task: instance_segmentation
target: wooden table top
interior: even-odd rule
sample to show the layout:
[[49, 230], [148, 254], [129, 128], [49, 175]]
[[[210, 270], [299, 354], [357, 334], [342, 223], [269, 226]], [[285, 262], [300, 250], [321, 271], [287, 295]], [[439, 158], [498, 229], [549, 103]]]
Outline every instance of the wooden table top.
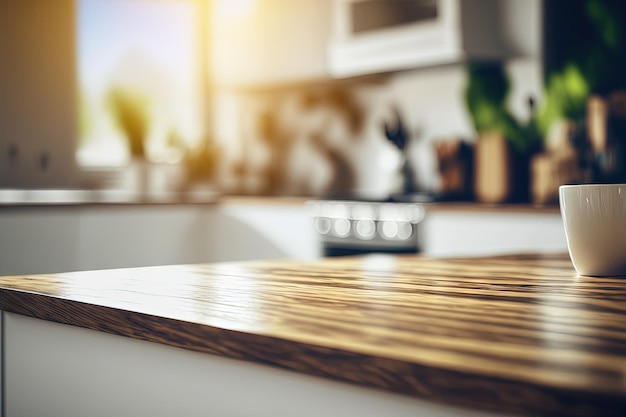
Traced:
[[0, 277], [0, 310], [228, 357], [263, 363], [304, 373], [370, 386], [453, 404], [531, 415], [623, 416], [626, 409], [626, 278], [577, 277], [567, 255], [521, 255], [483, 258], [431, 259], [414, 256], [374, 256], [325, 259], [311, 262], [265, 261], [123, 269], [48, 275]]

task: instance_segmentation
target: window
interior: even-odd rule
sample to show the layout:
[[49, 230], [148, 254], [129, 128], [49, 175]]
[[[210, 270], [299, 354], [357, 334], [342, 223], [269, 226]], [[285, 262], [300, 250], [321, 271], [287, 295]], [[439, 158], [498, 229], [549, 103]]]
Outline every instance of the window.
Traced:
[[205, 2], [195, 0], [78, 0], [77, 21], [78, 50], [77, 54], [79, 107], [79, 142], [77, 156], [81, 166], [121, 166], [142, 149], [129, 147], [129, 140], [138, 140], [145, 144], [145, 155], [149, 160], [157, 162], [173, 161], [181, 156], [181, 148], [192, 146], [202, 140], [205, 134], [204, 105], [206, 98], [206, 38], [203, 33], [206, 17]]

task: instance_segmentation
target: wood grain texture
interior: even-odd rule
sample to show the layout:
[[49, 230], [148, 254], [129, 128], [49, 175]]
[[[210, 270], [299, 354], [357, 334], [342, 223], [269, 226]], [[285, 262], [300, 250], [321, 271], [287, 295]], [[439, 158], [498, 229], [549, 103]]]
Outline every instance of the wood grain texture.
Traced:
[[604, 416], [623, 416], [626, 409], [626, 278], [577, 277], [567, 255], [522, 255], [465, 259], [429, 259], [416, 256], [337, 258], [307, 263], [288, 261], [261, 261], [207, 265], [153, 267], [34, 276], [0, 277], [0, 310], [228, 357], [263, 363], [305, 373], [371, 386], [452, 404], [531, 415]]

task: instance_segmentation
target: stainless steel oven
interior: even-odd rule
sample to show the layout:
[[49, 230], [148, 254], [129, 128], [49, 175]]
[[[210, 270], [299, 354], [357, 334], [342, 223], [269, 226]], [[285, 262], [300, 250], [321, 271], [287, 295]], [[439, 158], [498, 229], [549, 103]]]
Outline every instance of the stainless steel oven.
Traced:
[[369, 253], [419, 253], [420, 224], [424, 221], [425, 213], [423, 205], [416, 203], [377, 202], [325, 200], [318, 200], [309, 202], [313, 209], [314, 222], [316, 231], [320, 238], [325, 256], [336, 256]]

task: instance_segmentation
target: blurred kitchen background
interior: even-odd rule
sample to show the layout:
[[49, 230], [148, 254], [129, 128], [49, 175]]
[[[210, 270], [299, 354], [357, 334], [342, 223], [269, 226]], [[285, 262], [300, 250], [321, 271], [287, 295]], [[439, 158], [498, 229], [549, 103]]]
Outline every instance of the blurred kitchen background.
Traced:
[[[383, 200], [400, 193], [419, 193], [424, 198], [476, 198], [497, 203], [515, 199], [555, 202], [549, 182], [594, 181], [603, 174], [622, 177], [620, 168], [600, 160], [622, 155], [614, 146], [621, 128], [616, 120], [623, 112], [626, 9], [623, 2], [606, 0], [72, 0], [3, 2], [1, 157], [0, 184], [6, 187], [149, 187], [138, 192], [167, 191], [207, 185], [229, 194], [326, 196]], [[487, 168], [479, 160], [484, 153], [504, 155], [503, 167], [490, 156]], [[565, 169], [566, 152], [576, 153], [575, 163]], [[141, 162], [146, 178], [132, 178]], [[533, 181], [514, 177], [528, 175], [529, 164]]]
[[[585, 182], [626, 182], [626, 1], [615, 0], [0, 0], [0, 205], [4, 204], [3, 256], [30, 265], [16, 241], [28, 247], [48, 227], [49, 214], [39, 213], [44, 229], [23, 233], [37, 221], [19, 215], [51, 202], [64, 207], [59, 221], [73, 223], [78, 204], [122, 203], [130, 205], [171, 204], [155, 210], [183, 210], [186, 203], [212, 203], [223, 195], [221, 207], [235, 207], [237, 222], [190, 219], [190, 233], [178, 237], [190, 247], [179, 258], [142, 240], [139, 260], [120, 247], [120, 263], [99, 261], [107, 256], [95, 242], [110, 233], [112, 242], [144, 236], [176, 231], [177, 220], [155, 215], [153, 225], [136, 226], [153, 214], [112, 215], [109, 229], [99, 220], [92, 239], [84, 215], [80, 226], [58, 226], [64, 234], [76, 227], [80, 235], [94, 240], [93, 262], [76, 262], [78, 242], [68, 261], [45, 271], [274, 256], [310, 257], [318, 254], [312, 242], [297, 254], [288, 252], [295, 238], [306, 242], [325, 234], [336, 240], [352, 234], [361, 241], [414, 239], [425, 206], [414, 212], [399, 203], [464, 204], [465, 212], [432, 236], [448, 243], [420, 243], [426, 253], [467, 253], [458, 236], [476, 236], [462, 228], [481, 223], [471, 216], [486, 216], [494, 228], [500, 216], [517, 215], [501, 223], [525, 231], [521, 245], [507, 246], [506, 230], [486, 244], [485, 250], [540, 249], [527, 224], [542, 230], [549, 221], [556, 237], [543, 239], [549, 249], [564, 249], [562, 230], [555, 222], [558, 185]], [[246, 242], [235, 230], [241, 222], [274, 233], [284, 233], [284, 240], [273, 246], [250, 244], [250, 255], [244, 255]], [[313, 210], [316, 230], [289, 234], [278, 229], [299, 230], [284, 210], [295, 207]], [[386, 217], [400, 216], [412, 228], [381, 229], [379, 204], [398, 203], [396, 214], [388, 208]], [[328, 219], [343, 217], [355, 220], [350, 210], [354, 202], [372, 202], [358, 207], [366, 222], [338, 229]], [[222, 236], [217, 243], [195, 242], [202, 227]], [[237, 206], [232, 196], [257, 196], [258, 206]], [[239, 254], [223, 249], [230, 238]], [[519, 214], [550, 217], [525, 221]], [[25, 269], [5, 268], [10, 274]], [[347, 201], [341, 208], [331, 203]]]

